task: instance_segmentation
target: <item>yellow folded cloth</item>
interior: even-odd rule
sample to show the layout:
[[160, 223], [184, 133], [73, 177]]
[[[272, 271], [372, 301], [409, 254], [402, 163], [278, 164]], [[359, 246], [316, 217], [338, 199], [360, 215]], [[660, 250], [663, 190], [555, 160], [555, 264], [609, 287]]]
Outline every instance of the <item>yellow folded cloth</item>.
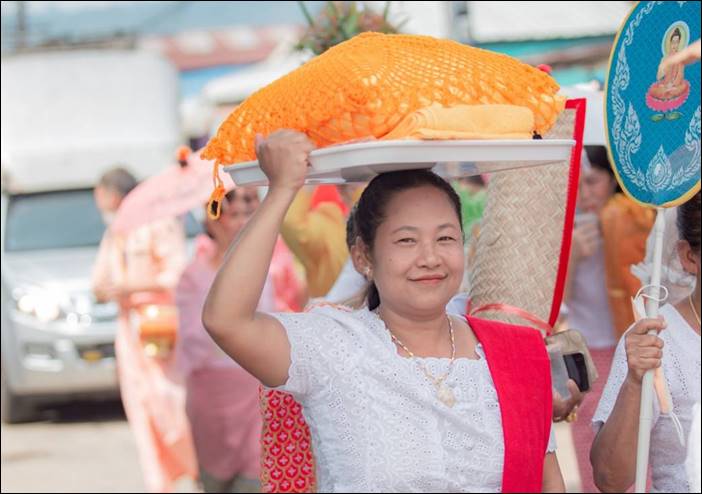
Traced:
[[383, 140], [416, 139], [432, 140], [437, 139], [532, 139], [535, 126], [533, 112], [529, 108], [520, 106], [499, 104], [477, 105], [458, 105], [447, 107], [437, 104], [432, 105], [416, 111], [406, 116], [398, 125], [382, 138]]

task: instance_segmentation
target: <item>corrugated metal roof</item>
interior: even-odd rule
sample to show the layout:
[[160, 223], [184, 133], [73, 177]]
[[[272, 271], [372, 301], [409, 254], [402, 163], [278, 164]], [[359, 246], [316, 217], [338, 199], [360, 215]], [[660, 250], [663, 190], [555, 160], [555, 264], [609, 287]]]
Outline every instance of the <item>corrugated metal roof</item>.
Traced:
[[631, 10], [635, 2], [623, 1], [605, 1], [601, 2], [587, 1], [468, 1], [468, 16], [469, 42], [484, 43], [544, 39], [589, 37], [615, 34]]

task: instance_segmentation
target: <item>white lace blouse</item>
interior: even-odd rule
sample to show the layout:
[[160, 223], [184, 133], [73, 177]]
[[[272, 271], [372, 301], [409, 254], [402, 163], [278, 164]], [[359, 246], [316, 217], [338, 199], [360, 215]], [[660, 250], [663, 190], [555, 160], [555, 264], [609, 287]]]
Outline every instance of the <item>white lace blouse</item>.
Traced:
[[[322, 307], [303, 314], [275, 314], [286, 330], [291, 344], [291, 363], [288, 382], [278, 389], [289, 392], [303, 405], [303, 413], [310, 428], [317, 467], [318, 491], [326, 492], [501, 492], [504, 449], [500, 410], [495, 389], [482, 348], [477, 348], [478, 360], [458, 358], [446, 383], [453, 388], [458, 403], [450, 409], [437, 399], [436, 390], [414, 361], [399, 355], [382, 320], [364, 308], [355, 312], [329, 307]], [[422, 358], [432, 375], [439, 376], [447, 370], [449, 358]], [[556, 450], [552, 433], [548, 451]]]
[[[701, 387], [701, 336], [695, 332], [672, 305], [666, 305], [660, 308], [660, 312], [669, 326], [659, 334], [664, 343], [662, 368], [672, 397], [673, 411], [682, 425], [684, 438], [688, 437], [691, 429], [692, 411], [695, 404], [700, 401]], [[686, 449], [680, 442], [671, 416], [660, 412], [657, 399], [654, 398], [654, 411], [650, 447], [650, 460], [653, 492], [690, 492], [685, 469]], [[597, 432], [610, 415], [628, 371], [626, 357], [625, 340], [622, 336], [617, 347], [609, 377], [592, 422]]]

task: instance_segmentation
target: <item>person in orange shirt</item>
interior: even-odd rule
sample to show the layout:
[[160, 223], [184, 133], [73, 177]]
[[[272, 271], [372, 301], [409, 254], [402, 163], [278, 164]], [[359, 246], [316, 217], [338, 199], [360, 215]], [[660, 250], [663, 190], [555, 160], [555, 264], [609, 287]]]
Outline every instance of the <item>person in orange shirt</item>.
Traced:
[[158, 345], [144, 342], [137, 318], [141, 308], [161, 306], [165, 309], [173, 305], [173, 290], [185, 265], [185, 237], [183, 225], [175, 218], [159, 220], [136, 229], [125, 235], [116, 235], [108, 227], [123, 199], [138, 183], [125, 169], [118, 168], [109, 171], [101, 178], [93, 194], [108, 228], [101, 242], [93, 273], [93, 291], [99, 301], [113, 300], [119, 304], [119, 324], [115, 342], [115, 350], [122, 403], [134, 436], [147, 490], [151, 492], [169, 492], [173, 490], [175, 481], [184, 476], [197, 479], [197, 465], [185, 408], [185, 396], [183, 386], [176, 374], [171, 354], [157, 355]]

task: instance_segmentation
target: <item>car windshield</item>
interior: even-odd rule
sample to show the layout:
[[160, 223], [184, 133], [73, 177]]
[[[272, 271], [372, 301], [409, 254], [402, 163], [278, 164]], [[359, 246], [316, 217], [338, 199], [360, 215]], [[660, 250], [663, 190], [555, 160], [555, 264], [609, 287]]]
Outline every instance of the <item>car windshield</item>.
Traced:
[[[8, 206], [5, 234], [5, 251], [13, 251], [54, 249], [98, 246], [106, 228], [94, 202], [92, 189], [80, 189], [11, 196]], [[186, 232], [190, 238], [201, 231], [201, 227], [191, 214], [186, 214]]]

